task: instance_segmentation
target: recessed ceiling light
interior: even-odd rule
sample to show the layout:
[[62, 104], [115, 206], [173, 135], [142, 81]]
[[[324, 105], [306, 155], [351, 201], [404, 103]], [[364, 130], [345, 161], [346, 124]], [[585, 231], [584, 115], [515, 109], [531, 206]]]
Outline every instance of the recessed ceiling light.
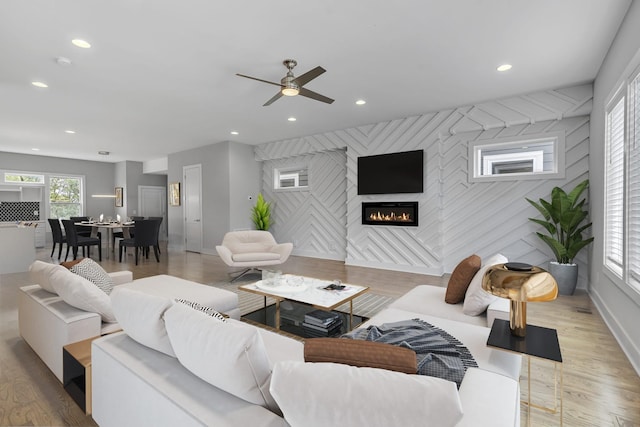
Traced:
[[76, 132], [73, 130], [65, 130], [65, 133], [71, 134], [75, 134]]
[[297, 119], [294, 117], [289, 117], [287, 120], [291, 122], [295, 122]]
[[80, 39], [73, 39], [71, 43], [78, 47], [87, 49], [91, 47], [91, 44], [84, 40]]
[[40, 149], [38, 148], [33, 148], [30, 150], [35, 151], [40, 151]]
[[230, 133], [233, 135], [239, 135], [239, 132], [237, 131], [231, 131]]
[[48, 85], [46, 83], [38, 81], [34, 81], [33, 80], [32, 85], [39, 88], [48, 88]]
[[497, 71], [503, 72], [506, 71], [510, 70], [512, 67], [512, 65], [510, 64], [503, 64], [497, 67]]
[[355, 102], [357, 106], [358, 105], [365, 105], [366, 103], [366, 101], [362, 99], [360, 99]]

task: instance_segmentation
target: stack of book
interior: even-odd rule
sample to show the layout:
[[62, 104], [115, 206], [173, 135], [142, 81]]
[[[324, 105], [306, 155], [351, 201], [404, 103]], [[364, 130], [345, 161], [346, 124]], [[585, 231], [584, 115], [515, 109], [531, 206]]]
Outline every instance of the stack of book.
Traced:
[[305, 330], [307, 336], [312, 337], [326, 337], [335, 335], [339, 333], [343, 322], [341, 317], [338, 313], [320, 310], [315, 310], [306, 314], [305, 315], [303, 325], [302, 325]]

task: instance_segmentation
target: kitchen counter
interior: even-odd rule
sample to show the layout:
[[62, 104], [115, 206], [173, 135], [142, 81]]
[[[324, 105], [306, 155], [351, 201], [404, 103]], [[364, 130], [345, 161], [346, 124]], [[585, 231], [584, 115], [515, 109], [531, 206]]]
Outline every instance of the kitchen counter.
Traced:
[[30, 264], [35, 260], [36, 256], [34, 242], [36, 229], [33, 227], [27, 227], [19, 228], [14, 224], [0, 224], [0, 274], [20, 272], [28, 271]]

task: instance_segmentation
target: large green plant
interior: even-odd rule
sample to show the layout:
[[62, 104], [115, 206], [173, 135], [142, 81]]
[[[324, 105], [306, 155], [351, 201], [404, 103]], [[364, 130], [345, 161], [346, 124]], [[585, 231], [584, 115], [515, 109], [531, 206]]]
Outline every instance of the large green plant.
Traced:
[[257, 199], [255, 206], [252, 209], [252, 220], [257, 230], [268, 230], [271, 224], [271, 203], [265, 201], [261, 193], [259, 193]]
[[556, 257], [558, 263], [571, 264], [579, 251], [593, 241], [593, 236], [584, 240], [582, 233], [593, 224], [589, 223], [581, 225], [588, 215], [588, 211], [584, 207], [585, 199], [578, 201], [582, 193], [588, 187], [589, 181], [585, 180], [579, 184], [568, 194], [559, 187], [553, 188], [550, 202], [542, 199], [537, 203], [527, 198], [526, 200], [532, 205], [543, 215], [544, 219], [528, 218], [532, 221], [544, 227], [548, 235], [537, 232], [538, 236], [551, 248]]

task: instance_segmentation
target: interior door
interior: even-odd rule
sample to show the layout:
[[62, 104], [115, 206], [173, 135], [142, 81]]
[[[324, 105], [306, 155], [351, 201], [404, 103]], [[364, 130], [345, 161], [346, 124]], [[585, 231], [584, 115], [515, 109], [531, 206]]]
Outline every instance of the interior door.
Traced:
[[187, 251], [202, 253], [202, 247], [203, 243], [202, 239], [203, 231], [202, 219], [201, 164], [183, 167], [184, 189], [184, 196], [185, 234], [185, 247]]
[[166, 188], [158, 186], [138, 186], [138, 199], [139, 203], [138, 210], [140, 216], [149, 217], [163, 217], [159, 236], [159, 240], [163, 241], [167, 240], [166, 195]]

